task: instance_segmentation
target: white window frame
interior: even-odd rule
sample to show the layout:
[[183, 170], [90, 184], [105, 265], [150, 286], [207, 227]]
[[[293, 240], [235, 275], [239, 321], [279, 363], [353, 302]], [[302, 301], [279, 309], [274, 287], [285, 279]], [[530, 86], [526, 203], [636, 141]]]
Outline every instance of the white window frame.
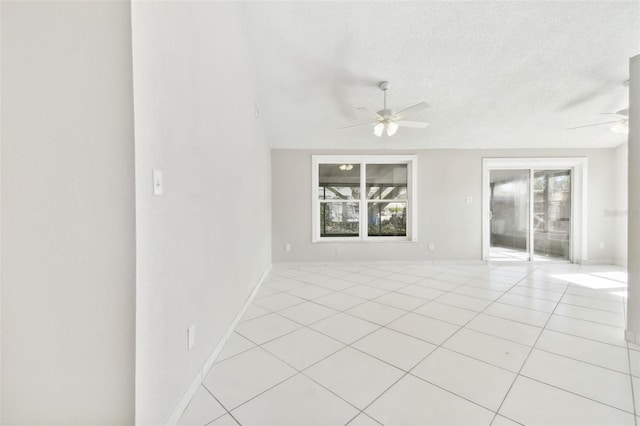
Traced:
[[[571, 207], [572, 211], [571, 224], [569, 261], [573, 263], [584, 263], [587, 259], [587, 231], [588, 159], [584, 157], [525, 157], [521, 158], [483, 158], [483, 205], [482, 209], [483, 213], [482, 257], [484, 261], [490, 261], [490, 171], [510, 169], [517, 170], [571, 170]], [[533, 242], [533, 218], [530, 218], [530, 233], [529, 240]], [[530, 197], [532, 197], [532, 188], [533, 182], [530, 182]], [[536, 260], [532, 257], [528, 262], [532, 263]]]
[[[338, 242], [342, 243], [347, 242], [417, 242], [417, 155], [312, 155], [312, 242]], [[360, 210], [359, 237], [320, 237], [320, 203], [318, 191], [319, 183], [319, 164], [360, 164]], [[368, 202], [366, 188], [366, 164], [407, 164], [407, 236], [382, 236], [368, 237], [368, 231]]]

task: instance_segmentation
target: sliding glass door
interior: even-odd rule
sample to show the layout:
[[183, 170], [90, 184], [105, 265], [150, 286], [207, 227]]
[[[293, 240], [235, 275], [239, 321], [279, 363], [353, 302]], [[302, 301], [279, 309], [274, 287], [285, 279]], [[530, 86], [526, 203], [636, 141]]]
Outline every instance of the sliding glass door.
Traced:
[[490, 228], [490, 260], [497, 261], [530, 261], [529, 235], [530, 231], [530, 170], [490, 170], [490, 205], [491, 219]]
[[489, 222], [489, 261], [521, 261], [570, 260], [571, 204], [571, 170], [540, 170], [532, 169], [497, 169], [489, 171]]

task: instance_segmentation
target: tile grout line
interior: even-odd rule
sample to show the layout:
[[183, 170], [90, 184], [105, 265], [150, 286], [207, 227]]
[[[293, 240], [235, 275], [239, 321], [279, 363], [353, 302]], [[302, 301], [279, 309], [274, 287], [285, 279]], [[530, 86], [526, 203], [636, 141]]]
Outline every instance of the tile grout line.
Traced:
[[[505, 338], [501, 336], [497, 336], [480, 330], [469, 329], [486, 335], [494, 337], [511, 342], [517, 344], [529, 347], [533, 349], [537, 343], [542, 334], [546, 328], [546, 326], [554, 313], [553, 310], [552, 312], [544, 312], [550, 315], [543, 327], [540, 327], [525, 323], [521, 323], [523, 324], [538, 328], [541, 328], [535, 343], [531, 346]], [[557, 353], [552, 351], [539, 348], [536, 349], [559, 356], [565, 358], [570, 359], [574, 361], [580, 362], [597, 367], [609, 370], [609, 371], [622, 374], [628, 374], [602, 365], [580, 359], [574, 358], [563, 354]], [[496, 365], [476, 358], [460, 352], [447, 348], [447, 349], [464, 356], [468, 357], [477, 361], [485, 363], [489, 365], [503, 369], [507, 371], [512, 372], [512, 371]], [[595, 342], [612, 346], [612, 347], [621, 348], [620, 346], [615, 345], [608, 343], [595, 340], [588, 339], [581, 336], [577, 336], [567, 333], [558, 332], [563, 334], [570, 335], [577, 338], [583, 338], [586, 340], [590, 340]], [[410, 337], [416, 338], [423, 341], [427, 343], [434, 344], [434, 342], [430, 342], [412, 335], [404, 333], [402, 331], [391, 329], [390, 330], [401, 333]], [[484, 313], [482, 311], [465, 323], [461, 328], [466, 328], [469, 323], [475, 319], [479, 315]], [[562, 292], [561, 298], [555, 302], [556, 307], [561, 303], [560, 301], [566, 292], [569, 287], [568, 285], [563, 294]], [[437, 299], [433, 299], [409, 312], [413, 312], [423, 306]], [[518, 283], [513, 284], [509, 290], [505, 290], [503, 294], [506, 294], [512, 288], [518, 285], [519, 281]], [[463, 284], [449, 291], [452, 292], [456, 289], [460, 288], [462, 286], [467, 284], [463, 282]], [[497, 317], [498, 318], [509, 321], [516, 322], [509, 319]], [[430, 354], [440, 347], [442, 345], [438, 345]], [[499, 298], [492, 301], [500, 303]], [[548, 329], [553, 332], [557, 332], [558, 331]], [[382, 327], [388, 328], [387, 324]], [[526, 278], [526, 276], [521, 279], [521, 281]], [[406, 314], [398, 318], [402, 318]], [[456, 324], [449, 323], [453, 325], [458, 325]], [[485, 310], [490, 306], [489, 304]], [[527, 307], [522, 309], [528, 309]], [[438, 320], [440, 319], [434, 318], [432, 318]], [[528, 360], [528, 355], [525, 361], [525, 363], [527, 358]], [[516, 377], [517, 375], [520, 373], [516, 373]], [[591, 309], [596, 309], [594, 308], [588, 308]], [[476, 278], [471, 278], [472, 280]], [[473, 295], [469, 297], [474, 297]], [[485, 315], [490, 315], [489, 313]], [[422, 362], [421, 360], [418, 364]], [[632, 374], [628, 373], [630, 376]], [[541, 311], [539, 312], [543, 312], [545, 311]], [[390, 321], [392, 322], [396, 320]], [[603, 402], [597, 401], [601, 403]], [[419, 313], [416, 314], [420, 315]], [[445, 342], [441, 343], [444, 344]], [[525, 297], [527, 296], [522, 296]], [[443, 302], [438, 302], [441, 303]], [[555, 312], [555, 307], [554, 310]], [[523, 365], [524, 367], [524, 362]], [[635, 410], [635, 405], [634, 408]]]
[[[305, 328], [315, 331], [342, 344], [343, 346], [330, 353], [324, 357], [315, 361], [315, 362], [300, 370], [285, 360], [260, 345], [259, 347], [269, 354], [287, 365], [296, 371], [296, 374], [289, 377], [257, 395], [251, 398], [234, 408], [234, 410], [279, 385], [291, 379], [299, 374], [307, 378], [323, 388], [357, 410], [362, 412], [359, 408], [336, 393], [335, 392], [306, 374], [305, 371], [341, 351], [347, 347], [350, 347], [350, 344], [346, 344], [330, 336], [313, 329], [308, 326], [304, 325], [295, 331]], [[368, 334], [371, 334], [383, 327], [381, 327]], [[270, 342], [265, 342], [265, 344]], [[271, 340], [272, 341], [278, 338]]]
[[[630, 373], [623, 372], [615, 369], [598, 364], [569, 356], [546, 349], [535, 347], [536, 350], [548, 353], [564, 358], [581, 363], [604, 369], [609, 371], [625, 375], [630, 375]], [[541, 333], [545, 333], [543, 329]], [[622, 349], [624, 348], [619, 348]]]
[[237, 420], [220, 400], [203, 384], [202, 385], [202, 386], [218, 403], [225, 410], [225, 414], [222, 415], [214, 419], [210, 422], [205, 425], [205, 426], [218, 420], [226, 415], [229, 415], [239, 426], [240, 424]]
[[[289, 377], [282, 381], [277, 383], [273, 386], [257, 395], [251, 398], [231, 410], [235, 410], [239, 407], [254, 399], [284, 382], [287, 381], [293, 377], [298, 374], [302, 374], [303, 375], [325, 389], [333, 394], [342, 400], [355, 408], [360, 412], [358, 415], [362, 413], [368, 416], [364, 411], [364, 409], [361, 410], [357, 407], [334, 392], [315, 380], [303, 372], [307, 370], [338, 352], [342, 350], [346, 347], [349, 347], [375, 359], [379, 359], [352, 346], [355, 343], [378, 331], [383, 328], [386, 328], [385, 325], [381, 325], [359, 317], [354, 317], [368, 322], [379, 327], [375, 329], [369, 333], [350, 343], [346, 344], [336, 339], [317, 330], [313, 329], [307, 325], [303, 324], [299, 322], [286, 317], [280, 314], [278, 310], [270, 312], [292, 321], [303, 327], [301, 327], [296, 329], [290, 332], [270, 340], [258, 345], [254, 341], [243, 335], [237, 331], [236, 332], [248, 340], [268, 353], [283, 362], [290, 367], [294, 369], [297, 373]], [[268, 343], [290, 334], [303, 328], [308, 328], [319, 333], [324, 335], [345, 345], [323, 358], [318, 360], [312, 364], [306, 367], [302, 370], [298, 370], [298, 369], [276, 355], [272, 353], [262, 346]], [[348, 315], [353, 316], [353, 315], [347, 313], [346, 311], [361, 305], [372, 300], [365, 300], [364, 302], [346, 309], [342, 311], [337, 312], [334, 316], [338, 315], [339, 313], [343, 313]], [[405, 372], [398, 380], [407, 375], [408, 373], [394, 365], [387, 362], [383, 360], [378, 360], [385, 363], [399, 370]], [[389, 323], [394, 321], [405, 316], [411, 312], [407, 312], [394, 320], [389, 321]], [[431, 301], [427, 301], [427, 302], [415, 308], [416, 309], [420, 308], [420, 307], [425, 305]], [[374, 401], [387, 391], [388, 389], [381, 393]], [[353, 287], [349, 287], [339, 291], [341, 292], [347, 289]], [[289, 308], [287, 307], [280, 309], [280, 311]], [[385, 295], [390, 293], [394, 291], [390, 291], [384, 294]], [[423, 359], [433, 352], [432, 351], [428, 354]], [[323, 321], [323, 319], [316, 321], [317, 322]], [[378, 421], [372, 417], [376, 422]], [[230, 416], [231, 414], [230, 410], [229, 412]], [[410, 283], [406, 286], [411, 285]], [[313, 325], [314, 323], [308, 324]], [[296, 304], [292, 306], [297, 306]], [[422, 360], [418, 362], [419, 364]], [[349, 422], [353, 420], [352, 418]], [[382, 295], [378, 297], [382, 297]], [[394, 384], [398, 382], [396, 381]], [[223, 406], [225, 409], [227, 408]], [[409, 336], [412, 337], [416, 336]]]
[[519, 374], [519, 376], [523, 377], [529, 380], [548, 386], [566, 393], [568, 393], [578, 397], [582, 399], [588, 400], [597, 404], [608, 407], [626, 414], [632, 415], [633, 417], [633, 412], [629, 411], [595, 399], [575, 392], [567, 389], [565, 389], [553, 384], [545, 382], [539, 379], [525, 375], [526, 374]]
[[[504, 303], [499, 301], [501, 297], [517, 286], [535, 270], [535, 268], [505, 290], [501, 291], [501, 296], [493, 300], [461, 293], [455, 293], [456, 289], [466, 286], [499, 292], [485, 287], [475, 287], [468, 282], [478, 279], [488, 272], [484, 271], [475, 276], [460, 274], [462, 276], [469, 277], [467, 281], [459, 284], [437, 279], [432, 277], [443, 272], [441, 272], [425, 277], [404, 272], [392, 272], [388, 275], [382, 276], [373, 276], [372, 280], [359, 283], [354, 283], [354, 285], [337, 290], [330, 288], [324, 287], [320, 283], [310, 283], [295, 279], [295, 277], [285, 277], [285, 279], [293, 280], [306, 285], [324, 288], [332, 291], [329, 294], [312, 298], [305, 298], [289, 293], [296, 288], [285, 290], [279, 290], [269, 287], [270, 290], [276, 290], [272, 295], [284, 293], [294, 297], [299, 297], [302, 301], [296, 304], [275, 310], [268, 309], [256, 303], [257, 306], [270, 311], [269, 313], [263, 314], [246, 321], [250, 321], [268, 315], [272, 313], [302, 326], [290, 332], [264, 342], [261, 344], [257, 344], [252, 340], [239, 332], [237, 333], [245, 338], [250, 342], [283, 362], [294, 369], [297, 373], [287, 378], [234, 408], [234, 410], [248, 402], [299, 374], [303, 375], [359, 411], [360, 412], [350, 419], [347, 423], [351, 422], [361, 414], [367, 416], [378, 423], [378, 421], [363, 411], [386, 393], [392, 387], [401, 380], [408, 375], [436, 386], [443, 390], [466, 400], [482, 408], [487, 409], [487, 408], [477, 403], [412, 374], [411, 370], [421, 363], [462, 329], [467, 329], [513, 343], [528, 346], [521, 343], [485, 332], [472, 329], [467, 327], [469, 323], [482, 314], [487, 315], [511, 322], [527, 325], [541, 329], [535, 342], [530, 348], [528, 353], [522, 365], [517, 373], [502, 402], [496, 411], [490, 410], [494, 412], [493, 422], [499, 414], [500, 407], [501, 408], [518, 376], [529, 377], [520, 373], [527, 361], [535, 347], [553, 315], [560, 315], [555, 313], [557, 308], [565, 294], [572, 294], [567, 292], [571, 285], [566, 286], [559, 300], [555, 302], [550, 300], [523, 295], [513, 294], [514, 296], [525, 297], [529, 299], [543, 300], [556, 304], [552, 312], [540, 311], [516, 305], [508, 305], [523, 309], [550, 314], [542, 328], [531, 324], [484, 313], [489, 307], [496, 303]], [[305, 371], [346, 348], [348, 347], [395, 368], [403, 372], [404, 374], [361, 410], [357, 407], [305, 374]], [[453, 325], [459, 328], [440, 344], [434, 346], [436, 347], [414, 365], [408, 371], [398, 367], [388, 362], [355, 347], [353, 345], [384, 328], [433, 345], [433, 343], [404, 332], [386, 327], [391, 323], [400, 319], [408, 315], [410, 312], [420, 316]], [[325, 336], [339, 343], [343, 346], [321, 359], [300, 370], [270, 352], [262, 346], [280, 338], [300, 330], [304, 328], [309, 329]], [[339, 315], [341, 313], [365, 321], [377, 327], [375, 329], [348, 344], [340, 341], [331, 336], [313, 328], [311, 326], [320, 322]], [[338, 310], [332, 307], [315, 302], [316, 299], [333, 294], [344, 294], [351, 295], [344, 291], [361, 285], [385, 291], [386, 292], [373, 298], [366, 298], [358, 297], [364, 301], [343, 310]], [[462, 325], [450, 323], [444, 320], [438, 318], [434, 318], [419, 313], [415, 311], [433, 302], [443, 304], [458, 309], [467, 310], [476, 314]], [[347, 311], [367, 303], [368, 302], [375, 302], [388, 307], [404, 311], [404, 313], [398, 317], [381, 325], [365, 318], [359, 317], [348, 312]], [[336, 312], [327, 317], [305, 324], [281, 314], [282, 311], [302, 304], [306, 302], [310, 302], [329, 309], [335, 310]], [[454, 294], [462, 296], [469, 297], [488, 302], [490, 303], [480, 311], [474, 311], [457, 306], [448, 304], [438, 300], [447, 294]], [[410, 310], [399, 307], [377, 300], [392, 293], [408, 297], [424, 302]], [[414, 285], [419, 285], [424, 288], [436, 291], [442, 291], [442, 294], [434, 298], [425, 300], [423, 298], [399, 292], [403, 289]], [[426, 279], [430, 279], [457, 285], [449, 290], [445, 291], [418, 284]], [[390, 290], [368, 284], [373, 281], [385, 279], [404, 285], [393, 290]], [[406, 282], [396, 281], [387, 276], [397, 273], [419, 277], [418, 281], [410, 283]], [[558, 355], [569, 359], [607, 369], [616, 372], [620, 372], [600, 365], [581, 360], [576, 359], [544, 349], [540, 350]], [[582, 336], [577, 336], [570, 333], [549, 329], [551, 331], [580, 338], [598, 343], [606, 344], [615, 347], [621, 347], [610, 343], [587, 338]], [[607, 312], [616, 314], [616, 312], [578, 305], [566, 304], [583, 308]], [[489, 365], [494, 365], [485, 361], [477, 359], [468, 355], [452, 350], [454, 352]], [[580, 318], [575, 318], [576, 320], [590, 322], [614, 328], [618, 327], [587, 320]], [[232, 358], [254, 348], [249, 348], [222, 361]], [[226, 408], [223, 404], [220, 404], [235, 421], [237, 421]], [[310, 274], [323, 275], [319, 272], [302, 271]], [[331, 276], [327, 276], [327, 280], [340, 278]], [[499, 366], [495, 366], [510, 372], [513, 373], [512, 371]], [[630, 349], [627, 344], [627, 352], [628, 358]], [[594, 401], [604, 405], [609, 405], [595, 400]], [[564, 391], [573, 393], [562, 388], [557, 388]], [[205, 385], [205, 389], [210, 393], [209, 389]], [[361, 273], [361, 270], [351, 273]], [[576, 295], [582, 297], [590, 297], [588, 296]], [[365, 273], [362, 275], [372, 276]], [[341, 280], [347, 282], [352, 283], [351, 281]], [[581, 395], [578, 396], [590, 399]], [[634, 405], [634, 415], [635, 413], [635, 403]], [[546, 290], [539, 289], [541, 292]], [[632, 377], [631, 372], [628, 376]], [[548, 385], [553, 387], [557, 387], [552, 385]], [[616, 407], [611, 407], [613, 408], [620, 409]]]
[[[447, 392], [470, 402], [486, 410], [487, 408], [479, 404], [442, 387], [436, 384], [427, 381], [420, 377], [411, 374], [411, 371], [415, 368], [432, 354], [440, 348], [443, 348], [443, 345], [461, 330], [466, 327], [466, 325], [474, 319], [495, 302], [492, 302], [462, 325], [453, 333], [439, 344], [428, 354], [417, 363], [416, 363], [412, 369], [404, 374], [387, 388], [364, 408], [363, 411], [365, 410], [380, 398], [401, 380], [408, 375], [431, 384]], [[494, 420], [497, 413], [497, 411], [489, 410], [490, 412], [494, 412]], [[511, 288], [517, 284], [517, 282], [512, 285]], [[428, 302], [429, 303], [438, 299], [438, 298]], [[445, 295], [443, 293], [440, 297]], [[451, 293], [455, 288], [450, 291]]]
[[636, 403], [634, 384], [633, 379], [634, 377], [632, 371], [631, 354], [628, 342], [627, 343], [627, 358], [629, 365], [629, 375], [631, 391], [632, 403], [633, 407], [634, 425], [638, 426], [638, 421]]
[[553, 314], [558, 316], [575, 319], [596, 324], [612, 327], [617, 328], [621, 328], [625, 326], [623, 325], [615, 325], [599, 322], [576, 317], [563, 314], [555, 313], [555, 310]]
[[[634, 378], [631, 359], [631, 349], [628, 341], [625, 340], [627, 351], [627, 357], [629, 365], [629, 374], [631, 389], [631, 393], [633, 408], [634, 422], [635, 426], [638, 426], [638, 420], [636, 402], [634, 383], [633, 378]], [[627, 322], [627, 304], [623, 302], [623, 308], [625, 323]]]
[[[537, 339], [531, 347], [520, 368], [515, 377], [504, 396], [502, 401], [500, 404], [492, 421], [492, 423], [500, 412], [500, 410], [504, 404], [512, 389], [516, 381], [520, 376], [522, 371], [528, 360], [531, 354], [535, 348], [547, 325], [553, 315], [554, 315], [555, 309], [549, 316], [544, 326], [540, 332]], [[564, 291], [562, 298], [566, 294], [567, 286]], [[556, 305], [556, 309], [560, 303], [559, 301]]]
[[[598, 308], [591, 306], [586, 306], [574, 303], [563, 302], [559, 302], [565, 305], [584, 309], [588, 309], [600, 312], [611, 313], [611, 314], [622, 315], [624, 316], [624, 309], [622, 309], [622, 312], [609, 310], [607, 309]], [[609, 301], [607, 302], [616, 303], [620, 303], [620, 301]], [[602, 300], [600, 299], [593, 299], [596, 300]], [[603, 300], [601, 301], [605, 301], [607, 300]]]
[[[379, 360], [380, 359], [372, 355], [362, 351], [357, 348], [353, 347], [352, 344], [357, 342], [361, 340], [383, 328], [388, 328], [385, 326], [395, 321], [424, 306], [436, 300], [440, 297], [446, 294], [454, 292], [452, 291], [466, 284], [462, 283], [434, 299], [426, 301], [425, 303], [415, 308], [411, 311], [408, 311], [399, 317], [390, 321], [384, 325], [377, 324], [365, 319], [364, 320], [379, 326], [378, 328], [365, 335], [361, 337], [355, 341], [345, 346], [345, 347], [349, 347], [362, 353], [368, 356], [372, 356], [374, 358]], [[439, 345], [434, 345], [437, 346], [424, 357], [413, 366], [411, 370], [426, 359], [430, 355], [443, 345], [447, 341], [456, 334], [462, 329], [470, 322], [474, 319], [495, 302], [490, 302], [483, 310], [478, 312], [463, 325], [455, 325], [459, 328], [450, 336], [446, 339]], [[364, 411], [367, 408], [374, 402], [384, 394], [393, 386], [400, 380], [411, 373], [399, 368], [398, 367], [383, 360], [380, 360], [381, 361], [405, 373], [397, 380], [393, 383], [365, 407], [365, 408], [360, 411], [365, 414]], [[477, 403], [466, 398], [456, 394], [435, 384], [431, 383], [433, 385], [438, 387], [449, 393], [466, 400], [482, 408], [487, 409], [487, 408]], [[310, 368], [319, 363], [327, 358], [344, 349], [344, 347], [332, 353], [326, 357], [321, 359], [317, 361], [313, 364], [305, 368], [305, 370]], [[299, 371], [304, 375], [332, 393], [336, 394], [329, 389], [325, 388], [322, 384], [318, 383], [310, 377], [306, 375], [303, 371]], [[346, 312], [346, 311], [358, 306], [362, 304], [359, 304], [340, 312], [348, 315], [355, 316]], [[410, 337], [416, 338], [417, 337], [404, 333], [397, 330], [389, 329], [391, 330], [406, 335]], [[510, 286], [505, 292], [517, 285], [518, 281]], [[419, 379], [429, 383], [429, 382], [419, 377], [415, 376], [412, 373], [411, 376]], [[478, 359], [475, 360], [481, 362], [491, 365], [494, 365]], [[387, 294], [394, 292], [392, 289], [391, 291], [377, 297], [381, 297]], [[469, 358], [476, 359], [465, 354], [460, 354]], [[418, 339], [427, 343], [434, 344], [432, 343], [419, 338]], [[331, 338], [335, 340], [336, 339], [332, 337], [327, 335], [326, 336]], [[285, 361], [281, 360], [288, 365], [292, 366]], [[297, 322], [299, 324], [309, 328], [308, 326], [301, 324]], [[503, 367], [495, 366], [499, 368], [504, 369]], [[473, 279], [475, 278], [470, 278], [467, 282]], [[492, 336], [500, 339], [502, 338], [495, 336]], [[271, 354], [271, 353], [264, 348], [263, 349]], [[406, 287], [413, 284], [407, 284]], [[276, 358], [281, 359], [277, 355]], [[272, 312], [277, 314], [279, 312]], [[355, 317], [361, 319], [363, 318], [357, 317]], [[278, 338], [270, 340], [272, 341]], [[525, 278], [523, 277], [520, 281]], [[352, 406], [353, 404], [348, 403]], [[479, 300], [484, 300], [483, 298]], [[371, 299], [367, 301], [372, 301]], [[286, 309], [285, 307], [281, 309]], [[269, 343], [266, 342], [262, 344]], [[456, 350], [452, 352], [457, 352]], [[488, 411], [493, 411], [492, 409]], [[300, 330], [298, 329], [293, 331]], [[340, 399], [344, 399], [340, 397]], [[349, 402], [345, 400], [347, 403]], [[275, 356], [274, 354], [271, 355]], [[317, 330], [311, 329], [317, 331]], [[365, 303], [367, 302], [362, 302]], [[291, 333], [286, 333], [289, 334]], [[323, 334], [325, 333], [320, 333]], [[501, 339], [504, 340], [506, 339]], [[338, 396], [340, 395], [335, 395]]]
[[346, 421], [345, 426], [349, 426], [356, 418], [362, 415], [372, 420], [377, 424], [381, 426], [384, 426], [383, 423], [379, 422], [379, 421], [363, 411], [361, 411], [357, 414], [347, 422]]
[[[323, 361], [348, 346], [336, 339], [332, 337], [313, 329], [308, 326], [293, 320], [291, 320], [302, 326], [302, 327], [265, 342], [259, 345], [247, 338], [258, 347], [296, 371], [296, 373], [275, 384], [262, 392], [250, 398], [232, 409], [235, 410], [256, 398], [264, 394], [279, 385], [291, 379], [299, 374], [302, 375], [312, 381], [359, 411], [360, 409], [334, 392], [304, 373], [304, 371]], [[287, 361], [274, 354], [262, 346], [280, 338], [302, 329], [303, 328], [307, 328], [313, 331], [315, 331], [344, 345], [346, 345], [340, 348], [301, 370], [292, 365]], [[279, 315], [278, 312], [271, 312], [277, 315]], [[287, 318], [281, 315], [280, 315], [282, 318]], [[377, 329], [371, 332], [377, 331]]]

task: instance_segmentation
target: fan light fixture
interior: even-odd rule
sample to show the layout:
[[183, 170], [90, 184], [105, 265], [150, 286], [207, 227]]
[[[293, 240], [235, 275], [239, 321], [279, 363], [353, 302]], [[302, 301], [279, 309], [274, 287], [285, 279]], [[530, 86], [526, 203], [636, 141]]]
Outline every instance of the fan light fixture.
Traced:
[[399, 126], [397, 123], [393, 122], [389, 122], [387, 125], [387, 132], [388, 136], [391, 136], [395, 134]]
[[629, 132], [628, 122], [625, 120], [618, 122], [611, 127], [610, 130], [611, 131], [615, 133], [626, 134], [630, 133]]
[[378, 137], [381, 137], [385, 129], [388, 136], [393, 136], [397, 132], [399, 125], [392, 121], [382, 121], [374, 126], [373, 130], [373, 134]]
[[339, 167], [340, 170], [345, 171], [349, 171], [353, 169], [353, 165], [351, 164], [341, 164]]
[[396, 133], [398, 128], [398, 124], [393, 121], [389, 115], [383, 115], [379, 113], [386, 112], [391, 113], [391, 111], [387, 109], [386, 100], [386, 96], [389, 83], [385, 81], [380, 83], [379, 87], [383, 91], [384, 95], [384, 104], [383, 110], [378, 113], [382, 117], [379, 120], [378, 124], [375, 125], [373, 129], [373, 134], [377, 137], [381, 137], [385, 129], [388, 136], [392, 136]]

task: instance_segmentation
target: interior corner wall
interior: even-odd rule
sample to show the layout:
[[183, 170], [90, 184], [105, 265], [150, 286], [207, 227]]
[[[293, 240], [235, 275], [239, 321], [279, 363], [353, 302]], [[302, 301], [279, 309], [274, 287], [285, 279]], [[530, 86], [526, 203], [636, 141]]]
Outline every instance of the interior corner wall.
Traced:
[[623, 266], [627, 265], [627, 244], [628, 238], [627, 234], [628, 226], [628, 220], [627, 216], [628, 212], [628, 143], [623, 143], [615, 149], [615, 163], [613, 172], [615, 180], [613, 188], [615, 196], [615, 204], [613, 209], [606, 213], [613, 222], [614, 227], [613, 232], [615, 236], [614, 245], [614, 263]]
[[627, 262], [628, 282], [627, 313], [627, 324], [625, 336], [628, 341], [640, 345], [640, 54], [630, 58], [629, 113], [628, 168], [628, 252]]
[[[615, 184], [615, 149], [581, 149], [453, 150], [377, 151], [325, 151], [274, 149], [272, 153], [273, 262], [347, 261], [480, 261], [482, 257], [482, 159], [489, 157], [584, 157], [588, 158], [587, 262], [612, 263], [615, 255], [615, 218], [608, 212], [616, 207], [613, 188]], [[316, 154], [417, 154], [418, 161], [418, 242], [335, 243], [331, 242], [311, 243], [311, 230], [311, 157]], [[465, 203], [467, 195], [472, 197], [472, 204]], [[285, 251], [285, 244], [291, 244], [291, 251]], [[429, 243], [433, 243], [435, 250], [429, 250]]]
[[1, 183], [2, 213], [1, 223], [2, 339], [2, 425], [132, 424], [134, 420], [135, 276], [134, 160], [130, 6], [128, 2], [46, 2], [1, 1], [1, 46], [2, 124]]
[[[271, 207], [270, 152], [254, 109], [254, 68], [247, 45], [241, 4], [232, 2], [133, 2], [132, 7], [136, 145], [137, 289], [136, 424], [162, 424], [176, 407], [271, 262]], [[163, 171], [164, 195], [153, 195], [152, 169]], [[193, 349], [187, 351], [187, 328], [196, 325], [196, 340]]]

